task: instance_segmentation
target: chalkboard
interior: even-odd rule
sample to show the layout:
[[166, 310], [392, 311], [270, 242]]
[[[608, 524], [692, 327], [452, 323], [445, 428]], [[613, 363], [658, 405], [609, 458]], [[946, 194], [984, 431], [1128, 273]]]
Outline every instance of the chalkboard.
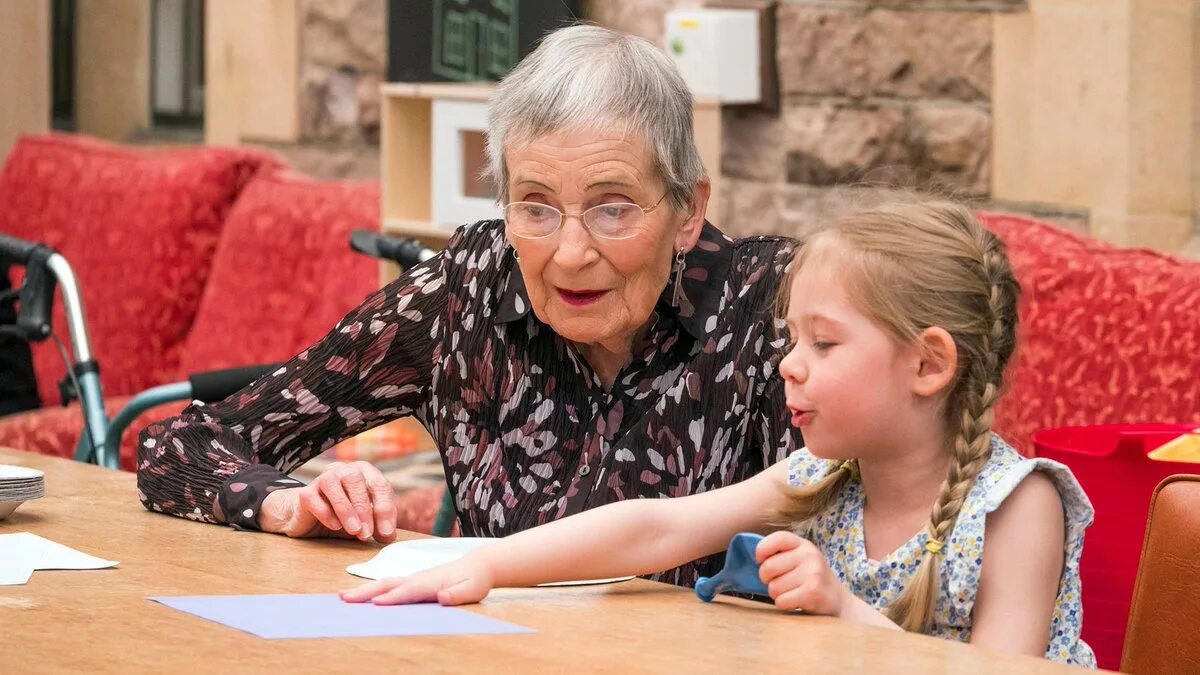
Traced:
[[404, 82], [439, 81], [494, 81], [500, 79], [523, 57], [532, 51], [545, 33], [573, 22], [579, 18], [579, 0], [389, 0], [389, 80]]

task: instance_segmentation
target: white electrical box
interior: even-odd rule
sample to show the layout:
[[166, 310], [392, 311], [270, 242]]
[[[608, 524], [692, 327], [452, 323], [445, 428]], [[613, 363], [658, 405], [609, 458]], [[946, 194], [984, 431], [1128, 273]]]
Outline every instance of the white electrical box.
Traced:
[[717, 98], [723, 103], [736, 104], [756, 103], [761, 101], [759, 15], [756, 11], [739, 9], [706, 8], [673, 10], [666, 15], [665, 41], [667, 53], [673, 58], [694, 96]]

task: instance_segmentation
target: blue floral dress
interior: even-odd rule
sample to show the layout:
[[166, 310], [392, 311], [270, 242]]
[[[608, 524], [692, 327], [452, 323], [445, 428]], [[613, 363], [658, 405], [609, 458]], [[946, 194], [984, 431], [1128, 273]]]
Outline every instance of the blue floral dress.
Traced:
[[[1093, 520], [1093, 508], [1071, 472], [1062, 464], [1042, 458], [1026, 459], [998, 437], [992, 436], [990, 457], [970, 491], [942, 555], [942, 588], [938, 598], [931, 635], [968, 642], [972, 628], [972, 612], [978, 588], [982, 564], [986, 516], [997, 509], [1022, 480], [1033, 471], [1041, 470], [1055, 482], [1063, 501], [1066, 524], [1065, 563], [1056, 602], [1046, 654], [1048, 660], [1095, 668], [1095, 657], [1090, 647], [1079, 638], [1082, 625], [1081, 590], [1079, 566], [1085, 529]], [[832, 570], [853, 593], [877, 609], [884, 609], [900, 594], [917, 569], [928, 535], [924, 530], [879, 562], [867, 558], [863, 528], [864, 495], [859, 482], [850, 480], [826, 512], [814, 519], [806, 536], [824, 552]], [[837, 467], [836, 463], [815, 457], [803, 448], [789, 456], [788, 472], [790, 485], [802, 486], [815, 482]]]

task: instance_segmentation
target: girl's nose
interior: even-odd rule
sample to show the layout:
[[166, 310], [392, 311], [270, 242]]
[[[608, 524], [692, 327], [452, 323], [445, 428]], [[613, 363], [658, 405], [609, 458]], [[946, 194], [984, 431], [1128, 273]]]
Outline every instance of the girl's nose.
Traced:
[[779, 370], [781, 376], [788, 380], [802, 383], [807, 379], [808, 371], [803, 359], [798, 348], [794, 346], [784, 357], [781, 361]]

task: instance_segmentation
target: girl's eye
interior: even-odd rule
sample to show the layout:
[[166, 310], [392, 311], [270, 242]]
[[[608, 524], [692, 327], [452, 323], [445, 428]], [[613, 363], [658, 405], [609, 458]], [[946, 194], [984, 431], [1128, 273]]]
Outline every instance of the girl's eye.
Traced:
[[812, 345], [814, 349], [821, 352], [826, 351], [836, 345], [832, 342], [820, 341], [814, 341]]

